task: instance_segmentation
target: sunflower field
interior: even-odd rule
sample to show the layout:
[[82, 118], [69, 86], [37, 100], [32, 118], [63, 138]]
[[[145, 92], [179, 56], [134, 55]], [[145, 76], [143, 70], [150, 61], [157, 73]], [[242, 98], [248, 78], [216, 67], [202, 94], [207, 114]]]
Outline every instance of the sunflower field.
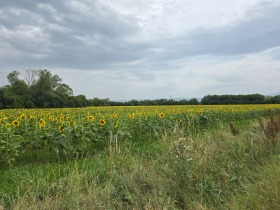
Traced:
[[16, 161], [18, 156], [28, 151], [53, 151], [59, 154], [65, 154], [78, 156], [93, 146], [97, 142], [104, 142], [113, 141], [117, 139], [138, 139], [155, 136], [167, 129], [174, 128], [175, 125], [186, 128], [206, 128], [220, 121], [230, 120], [231, 121], [253, 118], [267, 114], [268, 111], [276, 112], [280, 111], [280, 105], [274, 105], [207, 105], [165, 106], [105, 107], [97, 107], [54, 109], [10, 109], [0, 110], [0, 164], [11, 165]]

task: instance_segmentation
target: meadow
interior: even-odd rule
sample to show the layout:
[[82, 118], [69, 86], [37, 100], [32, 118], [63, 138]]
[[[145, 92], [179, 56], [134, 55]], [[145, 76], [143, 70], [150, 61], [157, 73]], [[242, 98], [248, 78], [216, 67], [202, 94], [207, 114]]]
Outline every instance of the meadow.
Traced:
[[280, 124], [280, 104], [272, 105], [211, 105], [179, 106], [95, 107], [64, 109], [12, 109], [0, 110], [0, 208], [9, 209], [263, 209], [280, 209], [280, 182], [278, 178], [280, 174], [279, 162], [280, 158], [279, 142]]

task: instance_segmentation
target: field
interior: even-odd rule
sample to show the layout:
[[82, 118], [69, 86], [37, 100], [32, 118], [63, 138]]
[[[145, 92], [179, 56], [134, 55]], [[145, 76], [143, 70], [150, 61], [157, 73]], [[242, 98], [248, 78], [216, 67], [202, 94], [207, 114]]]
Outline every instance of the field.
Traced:
[[92, 107], [72, 109], [24, 109], [0, 110], [0, 163], [2, 168], [0, 172], [0, 208], [9, 209], [200, 209], [276, 209], [280, 207], [280, 185], [279, 181], [280, 169], [278, 165], [280, 158], [279, 146], [280, 120], [280, 105], [245, 105], [198, 106], [160, 106], [138, 107]]

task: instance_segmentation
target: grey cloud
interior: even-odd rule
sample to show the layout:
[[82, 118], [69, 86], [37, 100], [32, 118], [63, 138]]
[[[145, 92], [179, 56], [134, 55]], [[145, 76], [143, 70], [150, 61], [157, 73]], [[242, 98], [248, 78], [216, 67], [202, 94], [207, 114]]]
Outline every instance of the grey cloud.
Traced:
[[171, 56], [174, 57], [190, 56], [205, 55], [228, 55], [232, 56], [260, 52], [276, 46], [280, 46], [280, 27], [279, 22], [280, 6], [263, 5], [262, 14], [246, 21], [230, 26], [225, 26], [220, 28], [208, 29], [203, 29], [197, 30], [183, 37], [169, 41], [167, 48], [169, 48], [167, 57]]
[[[138, 59], [137, 48], [141, 49], [143, 46], [138, 47], [133, 44], [126, 43], [125, 38], [138, 31], [137, 27], [133, 25], [132, 18], [124, 18], [108, 8], [97, 6], [98, 2], [91, 4], [88, 13], [83, 14], [83, 11], [77, 11], [74, 6], [69, 6], [72, 2], [52, 1], [34, 1], [28, 0], [25, 5], [22, 1], [15, 1], [5, 2], [2, 10], [0, 9], [0, 16], [5, 18], [0, 21], [0, 28], [7, 33], [6, 37], [0, 35], [0, 42], [8, 43], [15, 49], [20, 51], [24, 54], [46, 54], [41, 60], [42, 65], [61, 67], [82, 68], [92, 68], [101, 65], [116, 62], [124, 62]], [[20, 64], [24, 63], [26, 64], [36, 62], [32, 57], [25, 57], [25, 59], [20, 60]], [[37, 29], [38, 37], [32, 37], [33, 34], [32, 29]], [[22, 36], [29, 31], [30, 37], [23, 39]], [[17, 11], [17, 18], [13, 15]], [[13, 33], [13, 37], [9, 36]]]
[[[63, 1], [49, 0], [45, 1], [25, 0], [11, 0], [2, 2], [0, 13], [0, 30], [5, 31], [0, 36], [0, 46], [5, 46], [5, 52], [0, 50], [0, 56], [2, 68], [9, 67], [12, 59], [14, 66], [42, 66], [52, 68], [61, 68], [84, 69], [101, 68], [105, 69], [118, 68], [133, 69], [137, 71], [163, 70], [178, 67], [182, 61], [194, 56], [209, 55], [237, 56], [242, 54], [258, 52], [280, 45], [280, 27], [279, 23], [280, 5], [274, 6], [267, 4], [262, 6], [261, 14], [243, 22], [238, 22], [234, 25], [207, 29], [199, 29], [180, 37], [165, 39], [163, 34], [161, 39], [136, 43], [128, 40], [140, 31], [137, 25], [135, 17], [121, 15], [111, 8], [101, 4], [97, 1]], [[16, 51], [18, 54], [6, 60], [2, 53], [11, 54]], [[131, 65], [134, 61], [136, 65]]]

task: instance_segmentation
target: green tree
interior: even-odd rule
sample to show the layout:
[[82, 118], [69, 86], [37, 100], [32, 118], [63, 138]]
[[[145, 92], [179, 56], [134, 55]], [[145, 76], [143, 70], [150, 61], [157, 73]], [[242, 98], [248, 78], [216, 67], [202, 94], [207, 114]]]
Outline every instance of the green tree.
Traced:
[[88, 100], [87, 102], [86, 96], [82, 95], [78, 95], [78, 96], [73, 97], [73, 101], [76, 107], [84, 107], [88, 105]]
[[16, 71], [12, 71], [14, 72], [9, 73], [7, 77], [8, 81], [11, 84], [3, 88], [3, 96], [2, 94], [3, 101], [2, 105], [5, 104], [5, 108], [29, 108], [34, 107], [34, 106], [30, 92], [28, 86], [24, 80], [19, 79], [20, 72]]
[[73, 90], [67, 85], [63, 83], [62, 84], [62, 79], [57, 75], [52, 75], [50, 71], [46, 70], [39, 70], [38, 75], [38, 79], [36, 83], [34, 83], [30, 86], [32, 90], [33, 95], [36, 100], [36, 106], [41, 107], [60, 107], [64, 106], [63, 100], [67, 101], [69, 97], [73, 95]]
[[15, 85], [13, 84], [17, 82], [18, 80], [19, 82], [19, 77], [20, 73], [17, 71], [12, 71], [12, 72], [8, 74], [7, 78], [10, 84], [11, 85]]
[[194, 105], [198, 105], [199, 103], [199, 101], [195, 98], [193, 98], [189, 100], [188, 103], [189, 104]]

